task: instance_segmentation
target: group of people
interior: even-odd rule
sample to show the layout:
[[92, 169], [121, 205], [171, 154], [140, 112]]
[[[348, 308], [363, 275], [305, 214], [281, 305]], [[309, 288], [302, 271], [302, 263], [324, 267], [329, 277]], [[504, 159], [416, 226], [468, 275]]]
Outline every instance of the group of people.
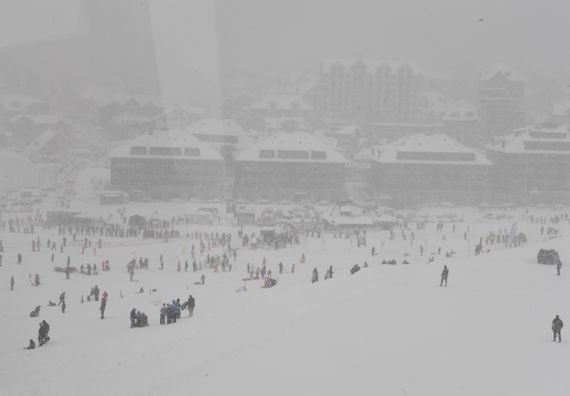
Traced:
[[142, 312], [138, 311], [134, 308], [130, 311], [130, 326], [131, 328], [138, 327], [144, 327], [148, 326], [148, 318], [146, 314]]
[[188, 308], [189, 316], [192, 317], [194, 312], [195, 306], [195, 301], [194, 297], [190, 294], [186, 302], [181, 303], [180, 299], [172, 300], [172, 302], [168, 304], [164, 303], [160, 310], [160, 318], [159, 322], [161, 325], [175, 323], [181, 316], [181, 312]]

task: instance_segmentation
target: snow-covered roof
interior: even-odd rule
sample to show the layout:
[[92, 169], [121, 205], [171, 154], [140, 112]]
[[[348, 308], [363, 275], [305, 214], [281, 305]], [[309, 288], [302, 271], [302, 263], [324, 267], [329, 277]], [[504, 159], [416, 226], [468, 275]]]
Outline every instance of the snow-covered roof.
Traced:
[[289, 162], [335, 163], [345, 163], [346, 159], [342, 154], [338, 152], [326, 142], [309, 133], [299, 132], [288, 133], [284, 132], [280, 132], [260, 139], [253, 147], [240, 151], [236, 157], [237, 161]]
[[193, 115], [200, 115], [200, 116], [205, 114], [205, 110], [203, 108], [199, 107], [191, 107], [179, 105], [174, 105], [165, 109], [162, 115], [169, 114], [175, 112], [184, 112]]
[[114, 158], [166, 158], [192, 160], [192, 159], [207, 160], [223, 160], [222, 156], [216, 151], [186, 131], [178, 130], [157, 130], [150, 133], [144, 134], [121, 145], [110, 152], [109, 157]]
[[39, 100], [25, 95], [15, 94], [0, 94], [0, 105], [4, 110], [13, 111], [20, 111], [25, 107], [34, 104], [38, 104], [43, 103]]
[[67, 137], [60, 132], [55, 131], [51, 130], [47, 130], [31, 142], [29, 146], [28, 145], [28, 150], [36, 151], [40, 150], [47, 144], [56, 136], [60, 136], [69, 141]]
[[359, 126], [354, 124], [348, 124], [350, 125], [345, 125], [333, 127], [325, 131], [324, 132], [325, 135], [355, 137], [357, 134], [361, 132], [361, 130]]
[[255, 110], [296, 110], [311, 111], [314, 107], [304, 99], [302, 95], [289, 93], [274, 93], [272, 94], [266, 95], [252, 103], [250, 107]]
[[550, 124], [547, 123], [528, 126], [524, 128], [514, 131], [511, 135], [497, 137], [493, 139], [493, 142], [486, 146], [488, 150], [497, 151], [507, 153], [545, 154], [546, 153], [554, 155], [570, 155], [570, 132], [568, 124]]
[[202, 135], [234, 136], [244, 136], [246, 133], [244, 129], [235, 121], [230, 119], [204, 119], [194, 124], [188, 128], [188, 131], [197, 136]]
[[459, 165], [481, 165], [485, 166], [492, 165], [490, 161], [481, 153], [476, 150], [467, 147], [445, 134], [438, 133], [429, 135], [423, 134], [416, 134], [403, 137], [390, 144], [383, 150], [377, 152], [374, 160], [380, 163], [434, 164]]
[[34, 123], [40, 125], [55, 125], [60, 123], [61, 121], [59, 118], [53, 115], [17, 115], [10, 118], [9, 121], [11, 123], [17, 122], [21, 120], [26, 118], [30, 120]]
[[305, 119], [302, 117], [266, 117], [263, 119], [266, 130], [277, 131], [282, 131], [285, 129], [287, 123], [295, 125], [291, 129], [300, 130], [305, 130], [306, 128]]
[[419, 71], [416, 65], [412, 63], [404, 61], [369, 60], [340, 58], [341, 59], [326, 59], [321, 62], [322, 70], [326, 71], [336, 65], [339, 65], [345, 69], [348, 70], [358, 63], [362, 63], [368, 72], [375, 72], [379, 68], [388, 68], [394, 71], [396, 71], [402, 68], [410, 68], [413, 74], [419, 74]]
[[124, 94], [111, 92], [97, 88], [91, 87], [87, 91], [83, 96], [84, 99], [91, 100], [102, 106], [108, 105], [114, 102], [123, 105], [130, 101], [134, 100], [141, 105], [145, 105], [150, 103], [159, 106], [162, 104], [159, 96], [154, 94]]
[[113, 121], [116, 123], [132, 124], [133, 123], [144, 123], [152, 121], [154, 117], [142, 114], [122, 114], [115, 117], [114, 117]]
[[490, 68], [486, 71], [481, 74], [478, 81], [486, 81], [491, 79], [498, 74], [502, 74], [506, 78], [511, 81], [523, 81], [522, 76], [510, 66], [504, 63], [498, 63]]
[[442, 118], [443, 121], [475, 121], [479, 120], [479, 118], [475, 107], [465, 102], [457, 102], [453, 104], [450, 104], [444, 112]]

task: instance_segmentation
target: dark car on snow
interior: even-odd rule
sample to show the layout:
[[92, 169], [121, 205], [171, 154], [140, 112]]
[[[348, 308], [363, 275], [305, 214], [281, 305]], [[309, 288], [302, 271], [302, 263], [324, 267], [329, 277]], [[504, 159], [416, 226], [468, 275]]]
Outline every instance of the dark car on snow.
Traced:
[[557, 264], [560, 259], [557, 251], [553, 249], [540, 249], [537, 255], [537, 262], [540, 264]]

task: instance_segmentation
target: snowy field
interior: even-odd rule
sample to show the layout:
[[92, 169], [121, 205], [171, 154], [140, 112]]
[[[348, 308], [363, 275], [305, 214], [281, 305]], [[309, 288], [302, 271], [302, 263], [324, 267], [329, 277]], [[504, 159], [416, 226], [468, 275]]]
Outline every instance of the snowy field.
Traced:
[[[281, 250], [239, 249], [232, 272], [176, 272], [177, 257], [184, 263], [195, 240], [182, 238], [168, 242], [137, 239], [103, 239], [103, 249], [82, 255], [79, 245], [55, 254], [55, 265], [64, 266], [68, 254], [74, 266], [109, 259], [112, 271], [93, 276], [72, 273], [70, 281], [54, 270], [45, 243], [49, 237], [59, 243], [62, 236], [36, 229], [43, 245], [41, 252], [31, 252], [32, 235], [0, 232], [5, 249], [0, 274], [0, 395], [381, 395], [566, 396], [570, 394], [570, 344], [562, 331], [563, 343], [553, 343], [550, 324], [556, 313], [570, 324], [570, 268], [563, 267], [559, 278], [554, 267], [535, 263], [539, 247], [556, 248], [565, 263], [570, 255], [569, 223], [559, 224], [562, 236], [551, 239], [540, 235], [540, 225], [528, 223], [517, 211], [512, 219], [486, 220], [475, 209], [441, 209], [461, 214], [465, 221], [457, 223], [455, 234], [448, 222], [440, 234], [430, 222], [424, 231], [416, 231], [414, 246], [397, 231], [392, 241], [386, 232], [369, 232], [367, 248], [357, 248], [354, 241], [324, 234], [322, 238], [303, 238], [300, 245]], [[523, 247], [489, 246], [491, 252], [474, 257], [474, 245], [490, 231], [509, 230], [515, 220], [531, 241]], [[196, 311], [191, 319], [186, 310], [177, 324], [159, 326], [159, 307], [175, 298], [185, 301], [190, 292], [196, 298]], [[236, 292], [244, 283], [247, 262], [260, 267], [264, 256], [279, 285], [265, 290], [260, 280], [247, 281], [247, 291]], [[79, 302], [95, 284], [109, 295], [105, 320], [99, 319], [99, 302]], [[51, 342], [36, 350], [23, 350], [30, 338], [36, 340], [39, 321], [49, 322]], [[150, 258], [150, 269], [135, 271], [135, 282], [130, 282], [125, 265], [133, 256]], [[129, 329], [129, 312], [133, 307], [149, 315], [149, 327]], [[62, 291], [66, 292], [67, 310], [46, 306], [49, 300], [56, 301]], [[449, 287], [439, 287], [439, 275], [444, 264], [450, 268]], [[349, 268], [366, 260], [370, 266], [351, 276]], [[39, 273], [42, 285], [31, 287], [27, 275]], [[335, 269], [334, 279], [323, 281], [322, 276], [330, 264]], [[311, 284], [311, 271], [316, 267], [322, 280]], [[35, 305], [42, 305], [39, 318], [28, 317]], [[381, 265], [383, 259], [396, 258], [398, 265]], [[279, 275], [276, 267], [282, 260], [287, 273]], [[160, 253], [164, 255], [165, 270], [158, 271]], [[202, 273], [206, 274], [206, 285], [195, 285]], [[218, 231], [236, 234], [237, 228], [222, 227]], [[11, 275], [16, 279], [15, 291], [8, 289]], [[23, 253], [23, 265], [16, 264], [17, 252]], [[452, 250], [457, 253], [448, 259], [443, 252]], [[419, 256], [419, 244], [425, 245], [424, 256]], [[377, 248], [377, 256], [371, 258], [371, 246]], [[307, 263], [298, 263], [303, 252]], [[292, 263], [296, 263], [295, 274], [290, 273]], [[142, 285], [146, 293], [135, 294]], [[411, 264], [400, 264], [405, 257]], [[463, 238], [469, 226], [468, 240]]]

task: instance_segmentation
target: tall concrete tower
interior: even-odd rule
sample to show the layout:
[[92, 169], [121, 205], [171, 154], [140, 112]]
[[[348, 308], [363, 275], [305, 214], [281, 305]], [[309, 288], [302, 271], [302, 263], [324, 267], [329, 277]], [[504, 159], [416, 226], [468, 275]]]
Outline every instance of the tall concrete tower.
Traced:
[[83, 0], [80, 20], [79, 33], [85, 37], [88, 68], [90, 69], [90, 89], [97, 91], [110, 93], [154, 95], [160, 95], [160, 85], [149, 5], [147, 0]]

